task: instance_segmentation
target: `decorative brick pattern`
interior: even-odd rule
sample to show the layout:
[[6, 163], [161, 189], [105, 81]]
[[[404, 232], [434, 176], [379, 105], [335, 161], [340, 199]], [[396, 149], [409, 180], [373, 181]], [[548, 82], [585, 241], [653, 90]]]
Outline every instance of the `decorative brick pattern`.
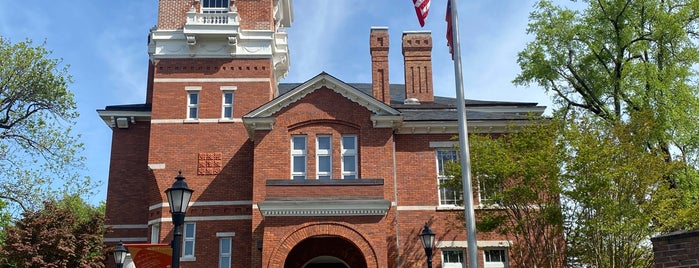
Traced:
[[405, 80], [406, 98], [415, 98], [422, 102], [433, 102], [434, 100], [431, 54], [432, 46], [432, 39], [429, 32], [412, 32], [408, 33], [403, 33], [402, 42], [402, 52], [404, 56], [404, 70]]
[[370, 36], [370, 50], [372, 62], [372, 89], [374, 98], [378, 99], [385, 103], [390, 105], [390, 90], [388, 62], [389, 40], [388, 29], [384, 28], [372, 28]]
[[221, 172], [222, 166], [222, 152], [216, 152], [214, 153], [198, 153], [198, 162], [197, 175], [217, 175]]

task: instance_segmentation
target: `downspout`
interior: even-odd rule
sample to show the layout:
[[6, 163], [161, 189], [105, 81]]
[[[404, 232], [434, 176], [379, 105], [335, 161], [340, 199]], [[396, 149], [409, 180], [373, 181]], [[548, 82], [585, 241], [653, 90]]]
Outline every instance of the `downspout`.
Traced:
[[398, 222], [399, 218], [398, 207], [398, 200], [397, 179], [396, 156], [396, 143], [395, 138], [396, 140], [395, 130], [392, 136], [392, 145], [393, 167], [393, 179], [394, 195], [395, 213], [395, 235], [396, 251], [397, 249], [396, 255], [396, 259], [397, 267], [402, 267], [400, 252], [401, 254], [399, 239], [399, 226]]

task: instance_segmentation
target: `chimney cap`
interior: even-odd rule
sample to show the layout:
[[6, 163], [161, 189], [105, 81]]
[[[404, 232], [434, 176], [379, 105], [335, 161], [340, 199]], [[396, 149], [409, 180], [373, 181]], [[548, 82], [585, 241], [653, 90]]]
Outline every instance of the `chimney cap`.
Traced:
[[431, 31], [429, 30], [423, 30], [419, 31], [405, 31], [403, 32], [403, 36], [407, 35], [420, 34], [424, 34], [431, 35]]
[[371, 31], [387, 31], [388, 29], [388, 27], [386, 26], [371, 26]]

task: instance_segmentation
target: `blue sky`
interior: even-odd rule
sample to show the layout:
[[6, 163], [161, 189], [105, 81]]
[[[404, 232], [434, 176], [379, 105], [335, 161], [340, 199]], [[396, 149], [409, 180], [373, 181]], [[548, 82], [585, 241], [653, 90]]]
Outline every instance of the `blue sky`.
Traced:
[[[106, 193], [112, 130], [97, 116], [96, 110], [112, 104], [144, 103], [147, 68], [147, 34], [157, 21], [158, 0], [107, 1], [83, 0], [59, 1], [24, 1], [0, 0], [0, 35], [15, 42], [30, 38], [36, 43], [46, 42], [46, 47], [53, 51], [52, 58], [63, 58], [75, 82], [70, 87], [75, 94], [80, 116], [74, 132], [82, 135], [88, 164], [85, 174], [102, 183], [93, 199], [95, 203], [105, 199]], [[444, 17], [447, 0], [433, 0], [424, 29], [420, 27], [410, 0], [377, 1], [373, 0], [293, 0], [294, 21], [288, 30], [291, 67], [289, 74], [283, 82], [302, 82], [324, 71], [346, 82], [371, 82], [371, 70], [369, 48], [369, 31], [371, 26], [388, 26], [390, 35], [389, 72], [391, 83], [403, 83], [403, 73], [400, 40], [403, 31], [430, 30], [433, 37], [433, 66], [435, 94], [441, 96], [454, 96], [454, 69], [446, 46]], [[465, 97], [470, 99], [535, 102], [550, 107], [550, 99], [541, 89], [516, 87], [510, 83], [519, 71], [515, 56], [531, 38], [525, 32], [529, 13], [535, 0], [471, 0], [458, 2], [459, 20]]]

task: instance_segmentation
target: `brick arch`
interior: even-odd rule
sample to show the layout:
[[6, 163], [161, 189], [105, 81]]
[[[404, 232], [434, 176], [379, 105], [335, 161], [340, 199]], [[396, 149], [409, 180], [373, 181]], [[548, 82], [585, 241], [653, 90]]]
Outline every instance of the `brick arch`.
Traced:
[[297, 123], [288, 126], [289, 131], [292, 131], [296, 129], [310, 126], [319, 125], [327, 126], [334, 125], [338, 125], [347, 127], [358, 130], [360, 129], [360, 126], [354, 123], [346, 121], [334, 119], [313, 119], [315, 120], [310, 120]]
[[343, 238], [352, 243], [362, 252], [368, 268], [378, 267], [378, 260], [375, 251], [367, 239], [359, 232], [349, 224], [334, 222], [322, 222], [318, 223], [309, 223], [302, 226], [283, 238], [281, 243], [275, 248], [269, 259], [267, 267], [284, 267], [284, 263], [288, 255], [295, 246], [306, 239], [316, 236], [335, 236]]

